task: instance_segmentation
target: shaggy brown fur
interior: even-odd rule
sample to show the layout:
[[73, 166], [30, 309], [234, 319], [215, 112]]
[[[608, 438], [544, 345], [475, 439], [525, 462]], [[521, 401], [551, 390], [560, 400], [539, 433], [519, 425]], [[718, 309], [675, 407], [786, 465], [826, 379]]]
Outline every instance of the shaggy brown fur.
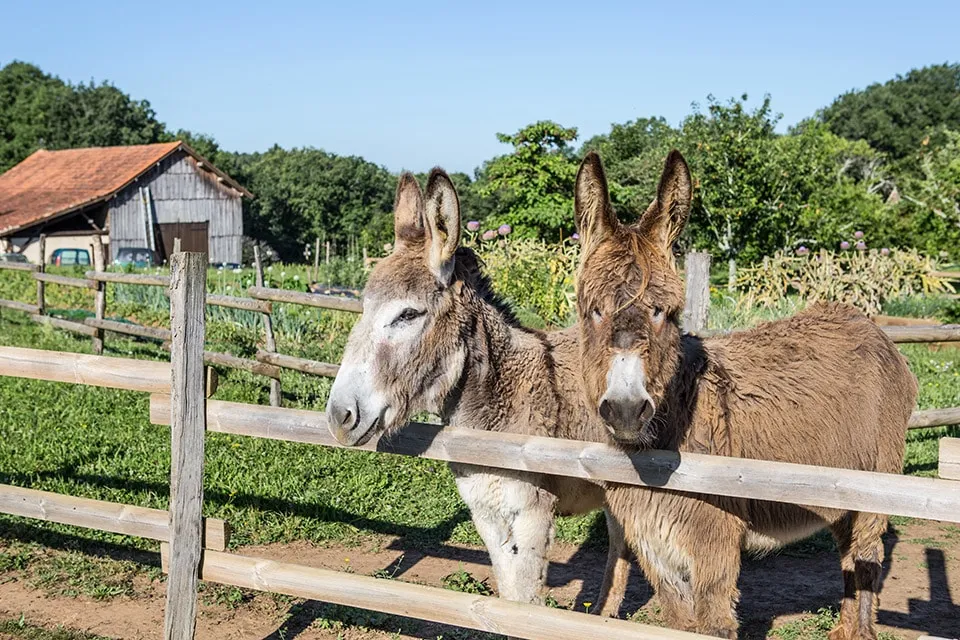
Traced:
[[[634, 227], [620, 224], [612, 212], [600, 158], [588, 154], [578, 174], [576, 211], [585, 243], [578, 288], [584, 382], [593, 407], [601, 407], [616, 441], [623, 447], [646, 447], [901, 474], [907, 421], [916, 401], [917, 383], [894, 345], [866, 316], [849, 307], [819, 304], [796, 316], [725, 337], [705, 340], [681, 335], [678, 322], [683, 304], [682, 283], [673, 263], [672, 244], [683, 227], [690, 204], [690, 178], [684, 159], [675, 151], [668, 158], [657, 199]], [[829, 526], [840, 549], [844, 588], [840, 622], [830, 635], [832, 640], [875, 639], [874, 620], [880, 586], [886, 516], [776, 503], [610, 485], [607, 496], [610, 512], [624, 527], [626, 538], [658, 593], [670, 626], [735, 639], [741, 549], [771, 549]], [[655, 408], [651, 419], [641, 419], [639, 411], [622, 396], [611, 400], [607, 376], [613, 357], [640, 356], [647, 396]]]
[[[496, 298], [471, 249], [459, 248], [460, 224], [456, 194], [446, 175], [436, 169], [429, 179], [425, 204], [411, 175], [402, 175], [395, 210], [396, 250], [373, 269], [364, 292], [364, 313], [351, 335], [328, 406], [328, 419], [337, 439], [347, 444], [363, 443], [377, 431], [397, 429], [418, 411], [434, 411], [452, 426], [556, 437], [581, 437], [589, 424], [597, 441], [605, 440], [603, 425], [588, 408], [581, 390], [578, 330], [544, 333], [521, 328], [509, 310]], [[547, 567], [546, 552], [552, 539], [554, 514], [579, 514], [604, 507], [602, 486], [584, 480], [452, 464], [459, 490], [488, 548], [502, 598], [539, 602]], [[607, 518], [611, 527], [607, 570], [595, 611], [615, 615], [623, 598], [629, 569], [623, 539], [614, 520]], [[362, 371], [362, 375], [350, 379], [351, 371]], [[372, 405], [369, 396], [383, 397]]]

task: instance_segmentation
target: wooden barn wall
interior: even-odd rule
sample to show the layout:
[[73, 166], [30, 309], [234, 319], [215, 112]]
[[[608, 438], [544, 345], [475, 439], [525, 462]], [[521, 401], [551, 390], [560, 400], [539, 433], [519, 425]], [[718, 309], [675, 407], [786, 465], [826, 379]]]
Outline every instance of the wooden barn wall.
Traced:
[[110, 203], [110, 241], [114, 252], [123, 247], [140, 247], [149, 246], [139, 198], [139, 187], [149, 187], [155, 216], [154, 222], [159, 224], [179, 222], [208, 222], [209, 245], [209, 261], [240, 263], [242, 240], [242, 205], [240, 195], [218, 183], [214, 174], [198, 169], [195, 160], [184, 152], [176, 152], [116, 196]]

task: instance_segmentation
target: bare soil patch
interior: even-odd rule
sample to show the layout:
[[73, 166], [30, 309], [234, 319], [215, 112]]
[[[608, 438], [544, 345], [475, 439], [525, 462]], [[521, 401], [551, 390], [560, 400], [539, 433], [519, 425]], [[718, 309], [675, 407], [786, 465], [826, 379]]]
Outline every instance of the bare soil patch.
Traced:
[[[482, 634], [407, 619], [266, 594], [256, 594], [208, 584], [201, 596], [198, 638], [277, 640], [314, 640], [340, 638], [347, 640], [384, 640], [388, 638], [477, 638]], [[888, 533], [884, 583], [879, 614], [880, 629], [904, 640], [915, 640], [924, 634], [952, 638], [960, 632], [960, 527], [936, 522], [908, 521]], [[836, 607], [840, 593], [840, 570], [836, 553], [821, 539], [763, 558], [746, 560], [741, 580], [741, 637], [754, 640], [822, 608]], [[238, 553], [324, 568], [441, 586], [446, 576], [461, 569], [495, 587], [486, 553], [482, 548], [451, 544], [425, 550], [407, 546], [402, 539], [384, 537], [357, 547], [319, 546], [304, 542], [241, 548]], [[162, 637], [164, 582], [144, 580], [133, 595], [96, 600], [86, 597], [50, 597], [20, 580], [0, 576], [0, 615], [7, 620], [22, 615], [32, 623], [51, 628], [59, 625], [112, 638], [149, 639]], [[604, 550], [560, 544], [553, 551], [548, 581], [552, 596], [562, 605], [581, 609], [596, 599], [604, 564]], [[635, 569], [621, 615], [656, 622], [657, 604], [641, 575]]]

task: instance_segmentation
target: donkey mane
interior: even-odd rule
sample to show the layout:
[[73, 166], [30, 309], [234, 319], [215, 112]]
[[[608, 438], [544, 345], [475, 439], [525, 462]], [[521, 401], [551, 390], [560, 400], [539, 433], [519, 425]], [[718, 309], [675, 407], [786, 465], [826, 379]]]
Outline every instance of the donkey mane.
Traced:
[[489, 277], [483, 270], [485, 265], [480, 257], [470, 248], [461, 246], [456, 250], [454, 264], [455, 279], [463, 281], [477, 294], [480, 299], [493, 307], [510, 327], [517, 328], [522, 328], [521, 324], [510, 305], [495, 291]]

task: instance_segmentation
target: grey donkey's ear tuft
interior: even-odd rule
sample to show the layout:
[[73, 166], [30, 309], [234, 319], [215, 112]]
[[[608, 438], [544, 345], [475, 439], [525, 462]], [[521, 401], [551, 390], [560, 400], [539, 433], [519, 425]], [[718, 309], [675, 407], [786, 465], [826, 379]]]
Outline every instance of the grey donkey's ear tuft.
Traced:
[[461, 232], [460, 206], [456, 189], [447, 174], [441, 168], [434, 168], [430, 174], [426, 189], [425, 218], [428, 244], [426, 248], [427, 254], [426, 259], [428, 265], [441, 284], [448, 285], [452, 282], [455, 253], [459, 245]]
[[577, 227], [581, 236], [581, 243], [585, 251], [594, 246], [614, 231], [619, 223], [611, 207], [607, 181], [600, 156], [591, 150], [584, 158], [577, 173], [575, 192], [575, 215]]
[[395, 251], [415, 242], [423, 239], [425, 233], [423, 217], [423, 197], [419, 186], [413, 174], [405, 171], [400, 176], [394, 202]]
[[666, 251], [670, 252], [674, 243], [686, 224], [691, 209], [692, 195], [692, 185], [690, 173], [687, 163], [679, 151], [673, 149], [667, 156], [659, 185], [656, 199], [642, 216], [638, 224], [640, 233], [651, 236], [654, 241]]

